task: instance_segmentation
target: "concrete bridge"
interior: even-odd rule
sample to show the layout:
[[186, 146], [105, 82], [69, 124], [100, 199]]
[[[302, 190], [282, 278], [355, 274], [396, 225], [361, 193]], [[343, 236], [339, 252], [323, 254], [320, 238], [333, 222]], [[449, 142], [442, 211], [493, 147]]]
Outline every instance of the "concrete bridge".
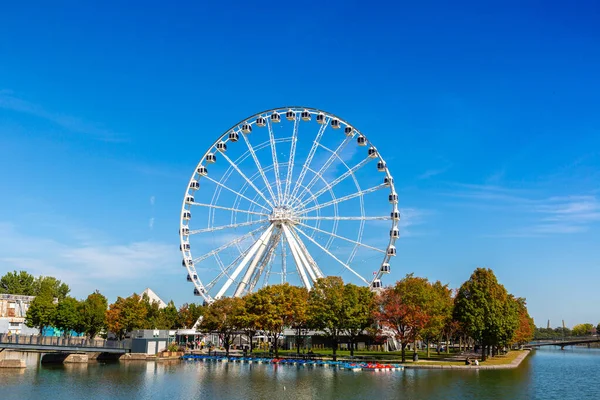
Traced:
[[600, 343], [600, 336], [587, 336], [585, 337], [572, 337], [556, 340], [543, 340], [531, 342], [527, 345], [534, 348], [544, 346], [558, 346], [562, 349], [567, 346], [570, 346], [583, 344]]
[[119, 356], [130, 352], [130, 341], [114, 341], [102, 339], [90, 339], [78, 337], [47, 337], [39, 335], [14, 335], [0, 334], [0, 367], [8, 365], [19, 367], [24, 367], [24, 362], [17, 366], [16, 360], [6, 359], [2, 353], [6, 350], [34, 352], [45, 353], [42, 357], [41, 363], [66, 363], [87, 362], [90, 355], [94, 358], [101, 359], [118, 359]]

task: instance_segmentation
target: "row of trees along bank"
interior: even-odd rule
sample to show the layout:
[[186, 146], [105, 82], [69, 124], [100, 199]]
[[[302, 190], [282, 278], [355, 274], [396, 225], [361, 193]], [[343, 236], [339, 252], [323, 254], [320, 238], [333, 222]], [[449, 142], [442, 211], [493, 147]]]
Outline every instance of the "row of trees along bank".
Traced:
[[0, 278], [0, 294], [35, 296], [26, 313], [26, 323], [28, 327], [38, 328], [41, 332], [48, 327], [60, 329], [65, 337], [74, 333], [83, 333], [92, 338], [99, 334], [106, 337], [108, 331], [112, 332], [121, 340], [127, 332], [138, 329], [172, 329], [182, 327], [191, 327], [202, 313], [203, 307], [195, 304], [185, 304], [177, 309], [172, 301], [165, 307], [161, 309], [158, 302], [151, 301], [147, 295], [140, 296], [135, 293], [127, 298], [118, 297], [115, 303], [108, 305], [107, 298], [97, 290], [82, 300], [69, 296], [70, 290], [68, 285], [53, 277], [35, 277], [25, 271], [7, 273]]
[[23, 272], [9, 273], [0, 279], [0, 290], [14, 294], [32, 294], [37, 296], [30, 305], [26, 319], [28, 326], [43, 328], [47, 326], [58, 327], [67, 335], [72, 331], [84, 333], [93, 338], [98, 332], [111, 331], [121, 340], [127, 332], [138, 329], [172, 329], [182, 327], [192, 327], [200, 315], [204, 315], [200, 328], [204, 331], [218, 333], [227, 352], [235, 337], [241, 332], [251, 338], [258, 332], [264, 332], [271, 338], [277, 354], [278, 341], [286, 327], [296, 331], [296, 344], [299, 351], [307, 330], [318, 330], [328, 337], [333, 345], [334, 358], [341, 338], [348, 341], [353, 356], [358, 335], [367, 333], [373, 337], [393, 336], [400, 345], [404, 362], [407, 345], [419, 340], [426, 342], [429, 353], [429, 344], [453, 340], [463, 343], [474, 341], [483, 348], [482, 358], [496, 354], [499, 348], [526, 343], [532, 339], [534, 331], [533, 321], [528, 314], [525, 299], [513, 297], [497, 280], [491, 269], [478, 268], [458, 290], [452, 290], [446, 285], [409, 274], [393, 286], [385, 288], [376, 294], [365, 287], [344, 283], [340, 277], [329, 277], [318, 280], [311, 290], [286, 284], [269, 286], [240, 298], [222, 298], [205, 307], [194, 304], [185, 304], [178, 310], [172, 301], [162, 309], [147, 297], [134, 294], [126, 298], [119, 297], [109, 307], [106, 298], [98, 292], [92, 293], [83, 301], [68, 296], [69, 287], [54, 278], [48, 277], [34, 278]]
[[220, 298], [206, 308], [200, 328], [204, 331], [218, 333], [227, 354], [236, 335], [242, 332], [249, 337], [249, 344], [257, 331], [265, 332], [271, 339], [277, 357], [278, 341], [286, 327], [296, 330], [296, 343], [299, 350], [304, 334], [309, 329], [320, 331], [332, 341], [334, 360], [341, 336], [349, 340], [351, 356], [354, 352], [356, 339], [359, 334], [366, 332], [372, 335], [391, 335], [400, 343], [403, 363], [406, 358], [406, 347], [418, 340], [426, 341], [429, 353], [429, 344], [458, 338], [462, 342], [472, 339], [482, 347], [482, 359], [496, 355], [499, 348], [526, 343], [532, 339], [534, 330], [533, 321], [527, 311], [525, 299], [513, 297], [497, 280], [491, 269], [478, 268], [456, 292], [438, 281], [433, 283], [426, 279], [409, 274], [393, 286], [384, 289], [376, 294], [367, 288], [345, 283], [338, 276], [319, 279], [311, 290], [286, 284], [269, 286], [240, 298]]

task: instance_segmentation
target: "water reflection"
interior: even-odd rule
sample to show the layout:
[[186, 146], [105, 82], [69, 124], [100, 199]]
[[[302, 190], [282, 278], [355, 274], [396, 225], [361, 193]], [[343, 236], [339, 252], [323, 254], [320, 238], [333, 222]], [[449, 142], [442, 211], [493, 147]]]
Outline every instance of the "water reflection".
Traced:
[[600, 385], [596, 378], [600, 365], [600, 351], [584, 349], [559, 350], [543, 349], [527, 358], [518, 369], [490, 371], [486, 370], [411, 370], [392, 372], [342, 371], [330, 368], [226, 363], [132, 361], [119, 363], [101, 363], [58, 365], [39, 365], [39, 356], [26, 355], [27, 369], [14, 371], [0, 370], [0, 399], [47, 398], [49, 393], [58, 398], [115, 399], [133, 399], [169, 398], [180, 399], [217, 398], [240, 399], [311, 399], [315, 398], [348, 399], [381, 398], [414, 399], [552, 399], [569, 400], [600, 397]]

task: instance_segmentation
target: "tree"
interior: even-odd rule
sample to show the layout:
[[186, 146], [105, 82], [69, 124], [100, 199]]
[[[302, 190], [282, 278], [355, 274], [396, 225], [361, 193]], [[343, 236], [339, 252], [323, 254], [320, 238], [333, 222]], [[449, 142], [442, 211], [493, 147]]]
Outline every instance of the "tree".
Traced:
[[383, 290], [378, 297], [378, 310], [375, 314], [376, 318], [383, 328], [386, 328], [393, 332], [395, 339], [401, 343], [402, 362], [406, 361], [405, 353], [407, 344], [414, 342], [429, 321], [428, 306], [431, 295], [430, 285], [426, 278], [413, 277], [413, 274], [409, 274], [404, 278], [397, 282], [395, 286]]
[[171, 299], [165, 308], [160, 309], [158, 321], [156, 328], [159, 329], [173, 329], [177, 327], [178, 321], [178, 311], [173, 301]]
[[146, 309], [146, 319], [145, 323], [142, 328], [145, 329], [159, 329], [163, 326], [163, 322], [161, 320], [161, 315], [160, 302], [151, 300], [145, 292], [141, 297], [141, 302]]
[[374, 294], [368, 287], [358, 286], [351, 284], [346, 284], [343, 289], [343, 294], [342, 328], [345, 334], [349, 337], [350, 347], [350, 355], [354, 356], [356, 341], [357, 336], [374, 323], [373, 313], [375, 309]]
[[179, 308], [178, 313], [178, 326], [186, 328], [192, 328], [200, 316], [202, 316], [204, 311], [204, 307], [202, 305], [198, 305], [194, 303], [185, 303]]
[[244, 298], [245, 305], [235, 317], [236, 321], [234, 322], [245, 335], [248, 338], [250, 354], [253, 350], [253, 339], [258, 329], [258, 322], [257, 307], [259, 304], [258, 296], [256, 292], [247, 294]]
[[39, 329], [41, 334], [44, 328], [53, 324], [57, 306], [51, 292], [47, 290], [45, 290], [36, 296], [31, 303], [26, 313], [26, 325], [29, 327], [34, 327]]
[[532, 340], [534, 336], [535, 327], [533, 319], [529, 316], [528, 311], [526, 307], [526, 300], [523, 298], [512, 298], [517, 308], [518, 318], [518, 326], [512, 339], [512, 343], [520, 345], [524, 345]]
[[92, 339], [101, 331], [106, 328], [106, 314], [108, 307], [108, 302], [105, 296], [103, 296], [98, 290], [88, 296], [81, 304], [82, 323], [84, 331], [89, 338]]
[[443, 285], [439, 280], [432, 284], [426, 281], [422, 288], [424, 291], [422, 300], [426, 300], [422, 306], [428, 316], [428, 321], [419, 334], [425, 340], [427, 347], [427, 357], [431, 356], [429, 343], [433, 341], [438, 343], [438, 354], [439, 352], [439, 342], [445, 334], [447, 340], [457, 326], [452, 324], [452, 314], [453, 304], [452, 291], [447, 285]]
[[596, 335], [600, 335], [600, 324], [599, 322], [596, 328]]
[[585, 323], [583, 324], [579, 324], [575, 325], [572, 329], [572, 334], [575, 336], [585, 336], [594, 334], [595, 330], [595, 329], [591, 323]]
[[240, 314], [245, 306], [245, 302], [242, 298], [230, 297], [217, 299], [206, 308], [200, 327], [204, 330], [217, 333], [228, 357], [230, 347], [234, 340], [239, 328], [236, 324], [238, 321], [235, 317]]
[[134, 293], [133, 295], [127, 298], [118, 297], [115, 303], [111, 304], [106, 312], [107, 328], [116, 335], [119, 340], [123, 339], [126, 333], [138, 329], [143, 329], [146, 325], [147, 309], [140, 296]]
[[305, 319], [305, 315], [306, 295], [304, 289], [286, 284], [273, 285], [262, 288], [247, 298], [248, 318], [255, 318], [255, 327], [266, 332], [272, 341], [276, 357], [278, 356], [279, 340], [283, 332], [284, 328], [302, 324]]
[[53, 277], [49, 277], [40, 276], [35, 280], [34, 284], [35, 292], [35, 296], [42, 292], [49, 291], [53, 297], [58, 299], [58, 301], [65, 299], [70, 291], [70, 289], [68, 285]]
[[518, 323], [517, 309], [505, 288], [497, 280], [491, 269], [477, 268], [468, 280], [460, 288], [455, 299], [454, 318], [461, 323], [468, 334], [482, 346], [482, 362], [487, 359], [487, 350], [492, 346], [492, 350], [498, 345], [510, 343]]
[[0, 294], [8, 294], [32, 296], [36, 295], [34, 282], [35, 278], [25, 271], [15, 272], [9, 272], [0, 278]]
[[308, 328], [308, 305], [307, 307], [309, 293], [306, 287], [290, 286], [288, 294], [290, 298], [288, 303], [289, 305], [289, 312], [287, 322], [289, 327], [295, 331], [295, 338], [297, 353], [300, 354], [300, 347], [304, 345], [304, 341]]
[[327, 337], [332, 341], [333, 353], [333, 359], [337, 360], [337, 350], [340, 336], [343, 332], [344, 283], [340, 277], [329, 276], [324, 278], [317, 279], [309, 294], [308, 301], [308, 316], [309, 326], [315, 329], [322, 330]]
[[71, 332], [81, 329], [82, 323], [82, 316], [80, 306], [80, 302], [76, 299], [69, 296], [58, 303], [54, 317], [53, 326], [62, 330], [64, 337], [71, 336]]

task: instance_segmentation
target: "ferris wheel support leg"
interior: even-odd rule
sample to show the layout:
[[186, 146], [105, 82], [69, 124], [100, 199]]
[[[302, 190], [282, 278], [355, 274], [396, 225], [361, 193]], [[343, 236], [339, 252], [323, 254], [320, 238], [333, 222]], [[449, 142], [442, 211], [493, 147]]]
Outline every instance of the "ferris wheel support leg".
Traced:
[[307, 260], [307, 262], [313, 270], [316, 277], [314, 280], [319, 278], [323, 278], [324, 276], [317, 264], [311, 256], [310, 253], [299, 236], [296, 232], [292, 230], [291, 232], [294, 237], [295, 238], [299, 248], [302, 250], [302, 255], [303, 253]]
[[260, 243], [255, 256], [243, 277], [241, 281], [238, 285], [234, 293], [234, 297], [238, 297], [242, 295], [252, 276], [256, 268], [264, 253], [267, 248], [271, 238], [272, 230], [265, 238], [260, 238], [263, 240], [259, 240], [259, 244]]
[[273, 230], [273, 225], [270, 225], [253, 246], [233, 273], [227, 280], [224, 285], [219, 291], [215, 297], [217, 299], [222, 297], [223, 295], [229, 288], [233, 282], [255, 254], [259, 249], [261, 245], [271, 234]]
[[311, 289], [311, 285], [304, 269], [302, 260], [299, 255], [297, 246], [291, 233], [287, 225], [283, 224], [283, 231], [289, 246], [291, 252], [296, 264], [298, 270], [305, 287], [309, 290]]
[[318, 276], [315, 271], [314, 266], [309, 260], [312, 261], [312, 259], [306, 250], [301, 243], [300, 244], [297, 237], [292, 230], [288, 228], [289, 233], [294, 246], [300, 259], [305, 267], [312, 281], [315, 282]]

